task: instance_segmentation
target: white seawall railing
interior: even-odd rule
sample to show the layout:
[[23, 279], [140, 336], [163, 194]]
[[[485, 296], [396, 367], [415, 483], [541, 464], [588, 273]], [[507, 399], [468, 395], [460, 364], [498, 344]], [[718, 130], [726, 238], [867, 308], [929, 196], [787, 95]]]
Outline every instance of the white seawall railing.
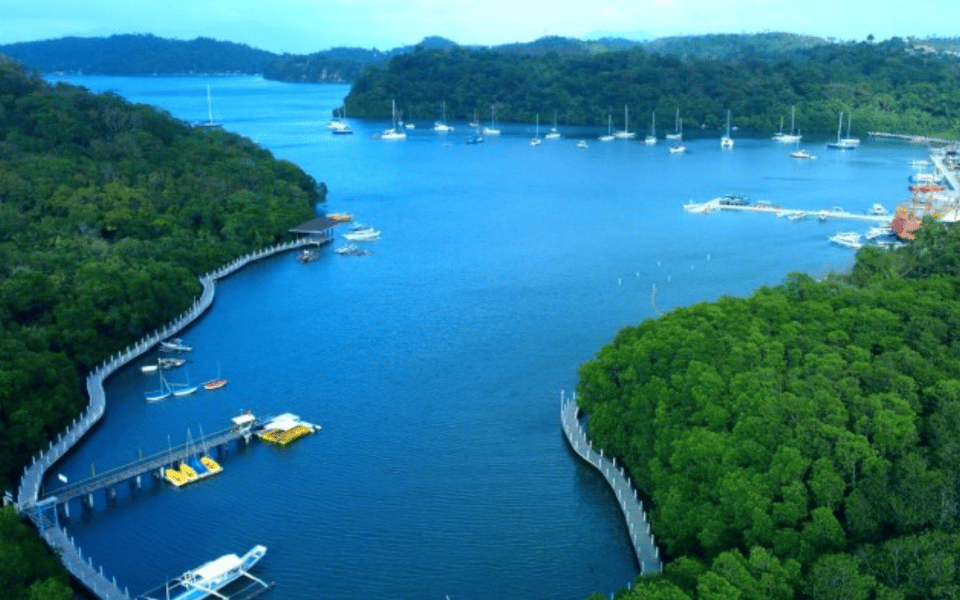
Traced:
[[618, 467], [615, 459], [605, 456], [602, 449], [598, 451], [594, 449], [579, 420], [579, 409], [576, 403], [576, 397], [568, 399], [561, 392], [561, 423], [566, 438], [572, 449], [584, 460], [599, 470], [614, 492], [625, 518], [629, 535], [642, 575], [658, 574], [662, 572], [662, 562], [641, 501], [622, 467]]
[[[253, 252], [199, 278], [203, 290], [192, 307], [160, 329], [126, 348], [95, 368], [87, 377], [86, 384], [89, 402], [86, 408], [56, 440], [50, 442], [49, 447], [33, 458], [21, 477], [16, 504], [19, 512], [34, 521], [44, 540], [59, 553], [61, 560], [74, 577], [81, 582], [98, 597], [104, 600], [129, 600], [131, 596], [116, 585], [116, 579], [108, 580], [103, 574], [103, 568], [95, 569], [91, 557], [84, 558], [80, 549], [59, 523], [55, 501], [47, 507], [38, 504], [40, 489], [45, 472], [64, 456], [105, 414], [106, 398], [103, 385], [104, 380], [126, 364], [155, 347], [159, 342], [180, 332], [206, 311], [213, 304], [216, 280], [226, 277], [254, 261], [304, 246], [329, 242], [333, 237], [326, 235], [306, 237]], [[47, 514], [48, 508], [54, 512], [51, 519]]]

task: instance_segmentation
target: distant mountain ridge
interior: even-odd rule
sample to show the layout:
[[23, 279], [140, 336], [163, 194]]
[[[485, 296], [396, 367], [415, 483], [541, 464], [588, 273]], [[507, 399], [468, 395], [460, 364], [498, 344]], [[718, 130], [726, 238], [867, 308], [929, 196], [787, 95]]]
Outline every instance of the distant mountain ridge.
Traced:
[[[347, 82], [356, 80], [366, 65], [384, 64], [393, 57], [423, 49], [430, 50], [464, 48], [476, 49], [482, 46], [463, 46], [443, 37], [430, 36], [415, 44], [382, 51], [375, 48], [336, 47], [306, 55], [277, 54], [236, 43], [203, 38], [187, 41], [162, 38], [149, 34], [124, 34], [98, 38], [67, 37], [56, 39], [0, 45], [0, 53], [45, 73], [59, 72], [110, 75], [155, 75], [260, 74], [269, 79], [304, 82]], [[527, 56], [555, 55], [566, 58], [627, 50], [640, 47], [652, 52], [704, 58], [721, 58], [780, 53], [827, 43], [821, 38], [784, 33], [678, 36], [641, 41], [617, 37], [604, 37], [583, 40], [556, 36], [547, 36], [531, 41], [484, 47], [495, 52]]]
[[143, 75], [261, 73], [278, 55], [241, 44], [219, 41], [203, 37], [188, 41], [174, 40], [147, 34], [123, 34], [100, 38], [67, 37], [58, 39], [0, 45], [0, 53], [23, 63], [28, 67], [47, 73], [61, 72], [109, 75]]

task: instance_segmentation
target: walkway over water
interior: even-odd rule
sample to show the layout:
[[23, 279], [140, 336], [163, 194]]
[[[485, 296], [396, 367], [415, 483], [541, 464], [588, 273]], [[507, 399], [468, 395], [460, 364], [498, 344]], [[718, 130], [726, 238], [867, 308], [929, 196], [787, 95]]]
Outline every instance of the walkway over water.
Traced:
[[561, 393], [561, 422], [566, 439], [577, 454], [600, 471], [615, 493], [626, 521], [630, 538], [642, 575], [662, 573], [662, 563], [642, 503], [622, 467], [617, 466], [615, 460], [604, 456], [602, 449], [598, 452], [587, 437], [578, 417], [580, 412], [576, 402], [575, 396], [569, 400]]
[[57, 504], [65, 507], [71, 500], [88, 496], [91, 506], [93, 493], [102, 489], [108, 489], [121, 482], [133, 479], [152, 472], [160, 474], [167, 466], [176, 466], [193, 456], [206, 454], [212, 449], [250, 435], [250, 431], [239, 431], [234, 428], [227, 428], [197, 441], [185, 443], [154, 455], [141, 458], [126, 465], [109, 470], [87, 479], [47, 491], [44, 495], [44, 500], [55, 498]]
[[912, 142], [919, 144], [935, 143], [948, 144], [954, 144], [958, 142], [957, 140], [951, 140], [940, 138], [916, 135], [898, 134], [882, 132], [871, 131], [867, 133], [871, 137], [886, 139], [894, 139]]
[[57, 508], [59, 500], [52, 497], [41, 501], [38, 496], [45, 472], [64, 456], [105, 414], [106, 402], [103, 381], [126, 364], [154, 348], [160, 341], [178, 334], [206, 311], [213, 304], [216, 280], [226, 277], [254, 261], [303, 246], [330, 243], [333, 235], [327, 232], [320, 235], [306, 237], [251, 253], [200, 278], [202, 292], [190, 309], [161, 329], [137, 342], [99, 366], [88, 375], [86, 383], [90, 401], [85, 411], [49, 447], [34, 458], [21, 477], [17, 500], [18, 511], [32, 520], [46, 543], [58, 553], [62, 562], [74, 578], [103, 600], [131, 600], [128, 592], [117, 587], [115, 576], [112, 580], [104, 576], [102, 566], [97, 571], [89, 555], [85, 560], [80, 549], [59, 523]]

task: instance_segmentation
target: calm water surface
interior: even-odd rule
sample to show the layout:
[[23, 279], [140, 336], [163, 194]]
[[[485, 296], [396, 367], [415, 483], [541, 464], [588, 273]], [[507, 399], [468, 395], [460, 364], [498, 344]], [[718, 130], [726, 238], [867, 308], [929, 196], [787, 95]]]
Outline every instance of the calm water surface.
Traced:
[[355, 136], [334, 137], [323, 127], [348, 87], [282, 84], [255, 78], [132, 78], [73, 77], [65, 80], [161, 107], [185, 121], [206, 119], [206, 83], [211, 83], [216, 113], [228, 129], [249, 137], [329, 185], [328, 208], [352, 212], [360, 222], [384, 231], [369, 257], [338, 257], [327, 247], [318, 261], [302, 266], [291, 254], [268, 259], [220, 282], [213, 309], [182, 335], [195, 347], [187, 370], [174, 371], [172, 379], [200, 381], [221, 372], [231, 383], [221, 391], [147, 405], [142, 394], [158, 385], [135, 364], [107, 381], [108, 412], [96, 430], [54, 471], [76, 480], [185, 440], [225, 427], [242, 408], [266, 415], [289, 410], [323, 426], [323, 432], [282, 449], [256, 443], [224, 456], [222, 475], [178, 491], [162, 485], [132, 495], [123, 485], [114, 504], [99, 496], [92, 512], [72, 504], [68, 530], [103, 569], [136, 594], [217, 556], [264, 544], [270, 549], [256, 573], [275, 584], [272, 600], [327, 598], [578, 599], [624, 587], [638, 572], [616, 502], [600, 477], [567, 451], [558, 422], [558, 392], [574, 388], [578, 368], [622, 327], [653, 317], [651, 286], [663, 311], [780, 282], [791, 270], [819, 274], [851, 264], [852, 253], [826, 241], [837, 230], [866, 230], [867, 224], [800, 222], [753, 214], [688, 215], [681, 204], [735, 191], [792, 208], [866, 210], [876, 201], [891, 209], [906, 196], [907, 161], [923, 156], [917, 147], [867, 142], [855, 152], [841, 153], [810, 143], [818, 161], [795, 162], [788, 147], [762, 139], [739, 139], [733, 151], [721, 151], [716, 137], [690, 141], [688, 155], [670, 155], [664, 145], [595, 142], [599, 129], [560, 129], [590, 138], [590, 148], [580, 149], [570, 137], [530, 148], [531, 125], [505, 124], [503, 137], [475, 146], [463, 145], [464, 123], [446, 137], [427, 130], [435, 115], [426, 118], [404, 143], [372, 140], [388, 123], [352, 121]]

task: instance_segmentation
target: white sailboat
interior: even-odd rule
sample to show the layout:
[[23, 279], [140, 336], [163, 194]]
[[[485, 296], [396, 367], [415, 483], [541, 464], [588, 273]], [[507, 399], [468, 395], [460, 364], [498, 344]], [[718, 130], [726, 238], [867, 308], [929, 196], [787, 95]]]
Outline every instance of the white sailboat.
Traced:
[[187, 370], [186, 375], [187, 383], [167, 383], [168, 387], [172, 392], [173, 396], [177, 397], [181, 397], [193, 394], [199, 389], [199, 386], [191, 386], [189, 382], [189, 374]]
[[211, 89], [210, 85], [207, 85], [208, 120], [205, 122], [201, 122], [196, 124], [197, 127], [214, 129], [218, 129], [223, 127], [222, 123], [214, 119]]
[[530, 141], [530, 146], [537, 146], [541, 145], [542, 141], [539, 136], [539, 115], [537, 114], [536, 116], [535, 135]]
[[550, 130], [544, 137], [547, 139], [557, 139], [562, 137], [557, 128], [557, 112], [555, 111], [553, 127]]
[[791, 126], [789, 134], [782, 133], [774, 138], [777, 141], [783, 143], [794, 143], [799, 142], [802, 137], [798, 131], [795, 134], [795, 105], [791, 109]]
[[802, 160], [811, 160], [816, 158], [816, 156], [812, 155], [805, 149], [801, 149], [799, 146], [799, 142], [800, 136], [798, 131], [797, 139], [795, 151], [791, 153], [791, 157], [796, 158]]
[[405, 140], [407, 136], [406, 132], [402, 128], [398, 127], [397, 118], [397, 113], [394, 100], [392, 100], [392, 122], [393, 126], [389, 129], [385, 130], [381, 135], [381, 139], [390, 140]]
[[145, 392], [145, 399], [149, 402], [159, 401], [167, 398], [172, 395], [172, 391], [164, 378], [162, 369], [158, 369], [157, 371], [159, 375], [159, 389], [155, 391]]
[[671, 140], [682, 140], [682, 122], [679, 116], [679, 108], [677, 108], [675, 118], [675, 132], [666, 134], [664, 139]]
[[436, 121], [433, 127], [433, 130], [442, 133], [449, 133], [454, 131], [454, 128], [446, 124], [445, 105], [445, 100], [442, 103], [442, 117], [440, 121]]
[[846, 145], [856, 147], [860, 145], [860, 138], [851, 137], [851, 133], [852, 115], [848, 113], [848, 122], [847, 133], [846, 137], [842, 138], [840, 141]]
[[350, 126], [345, 119], [345, 103], [341, 108], [339, 117], [335, 115], [333, 119], [329, 122], [327, 126], [333, 134], [340, 135], [349, 135], [353, 133]]
[[840, 112], [838, 127], [837, 140], [836, 142], [830, 142], [825, 145], [829, 148], [844, 150], [854, 149], [860, 144], [858, 139], [856, 144], [846, 141], [841, 137], [842, 133], [842, 122], [843, 112]]
[[624, 109], [625, 121], [625, 126], [624, 130], [614, 132], [613, 135], [615, 139], [632, 139], [636, 137], [636, 132], [629, 132], [629, 125], [628, 108], [626, 104]]
[[686, 152], [686, 147], [682, 141], [682, 119], [680, 119], [678, 124], [677, 131], [677, 135], [675, 143], [671, 145], [669, 149], [670, 153], [675, 154], [681, 154]]
[[491, 105], [491, 123], [490, 127], [484, 127], [481, 132], [486, 135], [500, 135], [501, 131], [496, 127], [495, 114], [495, 105]]
[[598, 141], [604, 142], [613, 141], [615, 138], [613, 134], [612, 127], [612, 115], [608, 114], [608, 134], [599, 136]]
[[780, 128], [778, 132], [773, 135], [771, 139], [774, 141], [781, 141], [784, 134], [783, 130], [784, 124], [784, 118], [785, 117], [781, 116]]
[[651, 131], [649, 135], [645, 137], [644, 141], [645, 145], [655, 145], [657, 142], [656, 132], [655, 125], [655, 110], [652, 114]]
[[721, 139], [721, 147], [726, 149], [734, 147], [734, 141], [730, 134], [731, 130], [730, 126], [731, 112], [728, 108], [726, 133]]

